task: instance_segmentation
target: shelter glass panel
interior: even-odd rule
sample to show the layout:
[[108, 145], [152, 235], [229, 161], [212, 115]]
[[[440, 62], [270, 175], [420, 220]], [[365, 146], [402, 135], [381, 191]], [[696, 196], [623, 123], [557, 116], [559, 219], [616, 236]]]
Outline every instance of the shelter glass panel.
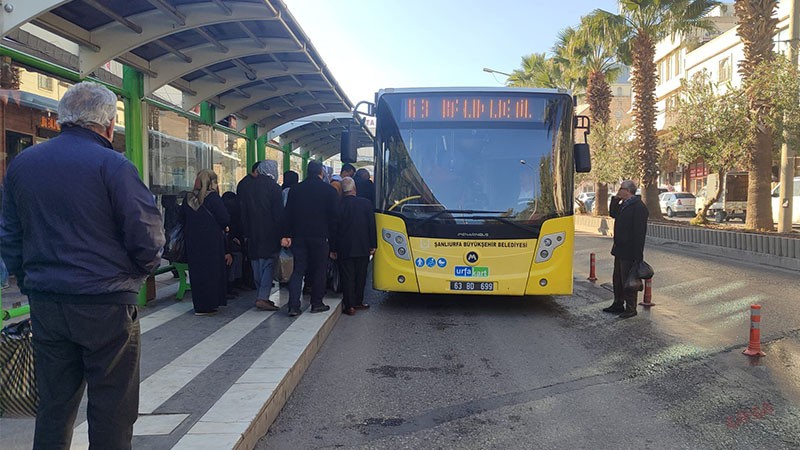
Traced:
[[[2, 151], [0, 158], [0, 177], [4, 177], [9, 163], [19, 154], [30, 146], [49, 140], [60, 133], [57, 110], [58, 102], [73, 84], [43, 72], [25, 68], [15, 63], [8, 57], [0, 57], [0, 147]], [[124, 106], [122, 101], [118, 101], [117, 126], [113, 142], [115, 150], [125, 152], [124, 123]]]
[[247, 160], [246, 155], [246, 139], [234, 135], [230, 135], [221, 130], [215, 129], [212, 132], [213, 169], [219, 178], [219, 186], [221, 194], [228, 191], [235, 192], [237, 183], [247, 174], [246, 164]]
[[188, 119], [174, 112], [161, 109], [148, 103], [146, 112], [148, 119], [148, 150], [151, 191], [156, 194], [178, 194], [192, 189], [196, 175], [200, 170], [212, 168], [212, 146], [206, 143], [211, 139], [211, 128], [197, 121]]

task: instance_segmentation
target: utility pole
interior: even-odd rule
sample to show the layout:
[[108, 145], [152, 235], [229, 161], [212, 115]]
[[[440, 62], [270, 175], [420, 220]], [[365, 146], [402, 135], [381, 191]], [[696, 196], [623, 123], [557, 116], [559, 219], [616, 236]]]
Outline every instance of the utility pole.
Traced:
[[[784, 130], [784, 141], [781, 147], [781, 160], [780, 183], [779, 197], [780, 201], [778, 219], [778, 232], [785, 233], [791, 232], [792, 227], [794, 164], [795, 158], [790, 156], [790, 150], [788, 146], [788, 133]], [[800, 42], [800, 0], [792, 0], [791, 6], [789, 30], [790, 38], [788, 51], [793, 70], [796, 77], [798, 65], [798, 49]]]

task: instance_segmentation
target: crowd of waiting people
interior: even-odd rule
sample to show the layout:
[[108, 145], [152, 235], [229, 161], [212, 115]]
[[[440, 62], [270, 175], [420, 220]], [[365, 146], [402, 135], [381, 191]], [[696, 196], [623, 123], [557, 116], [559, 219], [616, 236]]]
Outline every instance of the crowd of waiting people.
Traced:
[[[338, 274], [343, 296], [342, 306], [344, 314], [353, 315], [356, 310], [370, 307], [363, 301], [368, 261], [378, 245], [373, 214], [374, 185], [367, 170], [344, 164], [339, 174], [331, 176], [319, 162], [309, 162], [306, 179], [301, 182], [296, 171], [284, 171], [282, 185], [278, 185], [278, 168], [276, 160], [264, 160], [254, 164], [250, 172], [237, 184], [237, 192], [226, 192], [220, 195], [217, 175], [211, 169], [198, 172], [192, 191], [184, 196], [180, 205], [176, 196], [163, 195], [164, 226], [167, 231], [179, 223], [183, 224], [186, 261], [189, 267], [195, 315], [203, 316], [215, 314], [243, 290], [256, 290], [255, 308], [274, 312], [280, 308], [270, 298], [276, 277], [276, 268], [281, 248], [290, 250], [294, 268], [288, 280], [289, 297], [288, 314], [295, 317], [301, 313], [300, 302], [304, 280], [311, 297], [311, 312], [323, 312], [330, 308], [322, 302], [330, 273]], [[339, 271], [329, 270], [335, 264]]]

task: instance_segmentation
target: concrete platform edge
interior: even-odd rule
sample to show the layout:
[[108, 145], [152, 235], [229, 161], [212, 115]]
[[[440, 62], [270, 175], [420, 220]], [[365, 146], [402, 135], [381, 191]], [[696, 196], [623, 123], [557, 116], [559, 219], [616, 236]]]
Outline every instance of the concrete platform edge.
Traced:
[[249, 450], [255, 448], [256, 444], [266, 433], [297, 386], [304, 373], [311, 363], [341, 315], [341, 305], [337, 302], [332, 313], [323, 324], [301, 355], [275, 389], [273, 393], [233, 448], [235, 450]]

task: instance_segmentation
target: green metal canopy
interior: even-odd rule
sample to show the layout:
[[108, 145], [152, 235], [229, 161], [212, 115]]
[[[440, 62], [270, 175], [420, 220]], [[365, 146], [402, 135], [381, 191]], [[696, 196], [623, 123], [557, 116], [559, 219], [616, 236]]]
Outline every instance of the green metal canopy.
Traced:
[[[351, 112], [352, 105], [295, 19], [281, 0], [19, 0], [3, 2], [5, 8], [0, 11], [0, 28], [6, 45], [24, 46], [30, 39], [22, 27], [29, 22], [77, 45], [77, 54], [64, 56], [56, 62], [79, 72], [82, 77], [91, 75], [109, 61], [115, 60], [144, 73], [144, 95], [149, 96], [163, 86], [170, 85], [182, 91], [181, 109], [190, 110], [204, 101], [215, 106], [215, 121], [234, 115], [238, 129], [256, 124], [260, 135], [293, 120], [320, 113]], [[304, 146], [313, 149], [312, 155], [331, 154], [329, 143], [320, 135]], [[332, 140], [341, 132], [342, 124], [337, 121], [328, 123]], [[318, 123], [314, 127], [321, 131], [326, 126]]]

